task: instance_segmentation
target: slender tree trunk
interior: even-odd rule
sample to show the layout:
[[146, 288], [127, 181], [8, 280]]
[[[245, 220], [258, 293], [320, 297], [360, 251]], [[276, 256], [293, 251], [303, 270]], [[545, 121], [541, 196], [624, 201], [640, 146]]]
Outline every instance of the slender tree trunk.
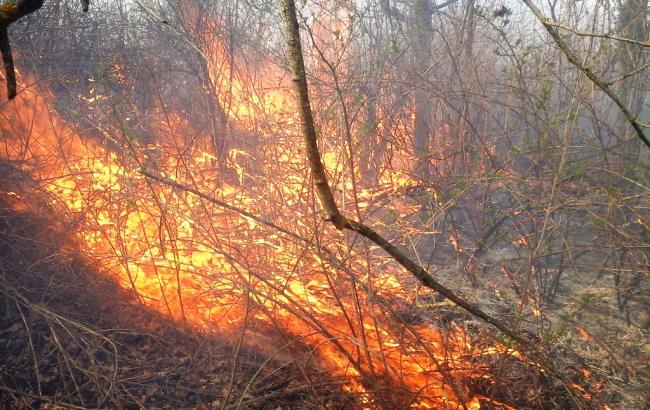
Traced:
[[218, 158], [221, 166], [225, 166], [228, 147], [227, 146], [227, 137], [228, 119], [224, 110], [219, 101], [219, 93], [214, 83], [210, 77], [208, 64], [204, 57], [199, 55], [198, 57], [200, 66], [200, 77], [203, 87], [206, 91], [206, 102], [208, 107], [209, 113], [211, 146], [214, 156]]
[[[425, 286], [436, 291], [456, 305], [462, 308], [471, 314], [493, 325], [503, 333], [532, 352], [543, 355], [542, 351], [506, 324], [496, 319], [457, 295], [450, 289], [440, 283], [420, 265], [415, 262], [399, 249], [367, 225], [346, 217], [341, 214], [331, 191], [318, 148], [317, 139], [310, 103], [296, 11], [294, 0], [281, 0], [282, 12], [285, 28], [292, 77], [295, 89], [302, 132], [305, 140], [307, 158], [314, 187], [326, 220], [331, 222], [339, 229], [347, 229], [358, 233], [376, 244], [395, 259], [399, 264], [412, 274]], [[568, 389], [572, 391], [563, 376], [553, 369], [552, 363], [544, 359], [544, 366], [565, 383]]]
[[423, 80], [430, 61], [429, 52], [432, 29], [432, 13], [430, 0], [415, 0], [413, 4], [412, 17], [412, 26], [414, 42], [414, 70], [417, 74], [418, 79], [414, 95], [414, 121], [413, 152], [416, 162], [413, 170], [415, 175], [423, 181], [428, 181], [430, 177], [430, 141], [431, 129], [430, 125], [431, 103], [426, 88], [426, 84]]
[[378, 158], [380, 161], [381, 154], [378, 153], [383, 149], [383, 143], [378, 136], [378, 130], [377, 111], [378, 87], [374, 84], [367, 84], [364, 88], [363, 92], [366, 98], [366, 111], [361, 143], [361, 159], [359, 162], [362, 180], [368, 182], [375, 182], [379, 172], [379, 164], [375, 162]]
[[[643, 274], [635, 264], [629, 249], [622, 248], [617, 250], [617, 256], [614, 260], [617, 268], [613, 270], [615, 291], [619, 309], [626, 318], [628, 325], [630, 324], [630, 309], [628, 302], [636, 292], [635, 285]], [[648, 41], [649, 34], [647, 18], [648, 10], [648, 0], [624, 0], [620, 5], [617, 32], [622, 37], [640, 41]], [[635, 138], [624, 115], [619, 114], [615, 126], [615, 133], [619, 143], [623, 143], [624, 155], [620, 157], [621, 173], [631, 180], [636, 180], [643, 172], [638, 165], [642, 147], [640, 139]], [[636, 119], [641, 114], [647, 94], [646, 87], [648, 83], [646, 69], [623, 80], [618, 91], [623, 103]], [[623, 43], [619, 45], [618, 75], [626, 75], [635, 71], [647, 63], [647, 47], [637, 44]], [[641, 200], [632, 200], [621, 203], [621, 208], [613, 213], [612, 222], [616, 229], [610, 236], [614, 242], [618, 241], [618, 231], [627, 231], [627, 226], [636, 218], [633, 208], [641, 206]], [[620, 186], [621, 193], [626, 192], [629, 197], [643, 197], [642, 190], [636, 185]], [[642, 228], [646, 237], [648, 231]], [[649, 155], [645, 150], [644, 156]], [[649, 132], [645, 131], [646, 138]]]
[[[648, 10], [648, 0], [626, 0], [621, 3], [617, 25], [617, 31], [620, 36], [640, 41], [648, 41], [649, 34], [647, 18]], [[621, 81], [619, 93], [624, 104], [634, 116], [638, 117], [641, 112], [647, 92], [645, 88], [647, 82], [645, 69], [639, 73]], [[623, 43], [619, 46], [620, 56], [617, 62], [621, 76], [635, 71], [647, 62], [647, 48], [638, 44]], [[627, 147], [631, 156], [638, 157], [641, 145], [639, 140], [632, 137], [626, 118], [620, 113], [617, 122], [617, 134], [620, 142], [631, 140]]]

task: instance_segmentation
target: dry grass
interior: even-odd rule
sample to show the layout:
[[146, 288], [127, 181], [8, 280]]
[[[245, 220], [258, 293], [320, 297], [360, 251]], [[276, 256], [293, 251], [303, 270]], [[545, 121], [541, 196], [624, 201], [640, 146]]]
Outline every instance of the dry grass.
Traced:
[[20, 204], [7, 186], [0, 187], [0, 368], [0, 405], [4, 408], [251, 408], [311, 408], [327, 406], [340, 407], [345, 399], [335, 381], [321, 376], [316, 384], [313, 373], [308, 384], [302, 372], [286, 357], [267, 353], [262, 355], [249, 349], [238, 350], [235, 368], [232, 344], [189, 329], [181, 329], [140, 304], [112, 280], [75, 252], [74, 242], [66, 233], [66, 221], [45, 205], [45, 198], [23, 174], [3, 163], [4, 174], [11, 176], [4, 181], [20, 182], [21, 197], [30, 197], [29, 205]]

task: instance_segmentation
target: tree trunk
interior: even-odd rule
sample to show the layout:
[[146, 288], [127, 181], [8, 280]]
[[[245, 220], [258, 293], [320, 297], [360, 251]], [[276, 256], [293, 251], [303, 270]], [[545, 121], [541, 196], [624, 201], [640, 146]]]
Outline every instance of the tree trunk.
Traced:
[[417, 80], [414, 95], [414, 117], [413, 154], [416, 159], [413, 171], [415, 176], [424, 181], [428, 181], [430, 177], [430, 154], [429, 150], [431, 129], [430, 125], [431, 103], [426, 91], [427, 83], [423, 81], [430, 62], [429, 50], [431, 41], [432, 27], [432, 13], [430, 0], [415, 0], [413, 4], [412, 17], [412, 33], [414, 41], [414, 69]]
[[[647, 41], [649, 36], [647, 20], [648, 6], [648, 0], [626, 0], [620, 5], [619, 18], [617, 25], [617, 31], [619, 36], [639, 41]], [[624, 104], [634, 117], [638, 117], [642, 110], [645, 97], [646, 71], [642, 71], [626, 79], [621, 82], [619, 92]], [[620, 56], [617, 62], [619, 75], [624, 75], [633, 72], [646, 63], [646, 47], [638, 44], [621, 43], [619, 48]], [[633, 137], [626, 118], [622, 114], [618, 114], [616, 131], [618, 143], [631, 140], [627, 145], [628, 153], [635, 158], [639, 155], [641, 145], [639, 139]]]
[[378, 131], [377, 110], [378, 86], [375, 84], [367, 84], [362, 91], [367, 101], [366, 106], [364, 124], [361, 143], [361, 160], [359, 162], [362, 180], [366, 182], [376, 182], [380, 169], [380, 164], [375, 161], [381, 159], [381, 151], [383, 151], [383, 141], [379, 140]]

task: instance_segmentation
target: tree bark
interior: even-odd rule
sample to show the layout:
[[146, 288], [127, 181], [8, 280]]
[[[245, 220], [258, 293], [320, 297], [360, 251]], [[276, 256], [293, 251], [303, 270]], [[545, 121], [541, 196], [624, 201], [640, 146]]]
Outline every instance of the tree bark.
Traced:
[[44, 0], [24, 0], [16, 2], [4, 3], [0, 5], [0, 52], [2, 56], [4, 64], [7, 87], [7, 95], [8, 99], [13, 99], [17, 93], [17, 87], [15, 70], [12, 53], [8, 36], [8, 26], [22, 17], [34, 12], [42, 7]]
[[7, 98], [11, 100], [17, 95], [17, 84], [14, 63], [10, 44], [8, 36], [8, 30], [6, 26], [0, 26], [0, 52], [2, 55], [4, 66], [7, 85]]
[[287, 39], [288, 50], [294, 86], [298, 101], [300, 122], [306, 146], [306, 152], [311, 174], [312, 180], [316, 190], [317, 196], [324, 213], [325, 220], [333, 222], [338, 229], [343, 229], [348, 222], [339, 211], [330, 188], [318, 148], [317, 139], [310, 103], [306, 79], [306, 75], [299, 33], [299, 27], [295, 7], [295, 3], [291, 0], [282, 0], [281, 2]]

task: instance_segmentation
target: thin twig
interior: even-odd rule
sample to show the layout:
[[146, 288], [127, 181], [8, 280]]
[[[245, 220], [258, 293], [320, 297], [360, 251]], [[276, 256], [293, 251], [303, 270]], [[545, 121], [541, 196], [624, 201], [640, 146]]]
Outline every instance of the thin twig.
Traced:
[[[306, 153], [315, 190], [324, 214], [324, 219], [333, 223], [338, 230], [347, 229], [358, 233], [378, 245], [396, 261], [412, 274], [425, 286], [436, 291], [456, 305], [492, 325], [531, 353], [539, 355], [540, 365], [562, 382], [578, 407], [590, 407], [573, 389], [567, 378], [558, 371], [543, 350], [522, 336], [519, 332], [458, 296], [450, 289], [435, 280], [431, 274], [369, 226], [341, 215], [328, 182], [318, 147], [317, 138], [309, 96], [295, 4], [294, 0], [281, 0], [281, 7], [293, 80], [295, 88], [301, 126], [306, 146]], [[641, 135], [650, 148], [650, 143], [646, 141], [641, 130]]]
[[565, 55], [569, 62], [575, 66], [595, 84], [599, 88], [616, 104], [632, 126], [636, 132], [638, 137], [650, 149], [650, 142], [644, 133], [643, 129], [646, 125], [639, 122], [635, 116], [631, 113], [617, 95], [613, 92], [608, 83], [599, 78], [589, 67], [582, 63], [574, 52], [561, 37], [557, 29], [551, 20], [546, 17], [530, 0], [522, 0], [544, 27], [559, 48]]
[[624, 37], [613, 35], [601, 33], [586, 32], [574, 29], [566, 25], [549, 20], [546, 25], [562, 29], [570, 32], [579, 36], [600, 38], [618, 41], [621, 42], [638, 45], [645, 47], [650, 47], [650, 42], [642, 41]]

